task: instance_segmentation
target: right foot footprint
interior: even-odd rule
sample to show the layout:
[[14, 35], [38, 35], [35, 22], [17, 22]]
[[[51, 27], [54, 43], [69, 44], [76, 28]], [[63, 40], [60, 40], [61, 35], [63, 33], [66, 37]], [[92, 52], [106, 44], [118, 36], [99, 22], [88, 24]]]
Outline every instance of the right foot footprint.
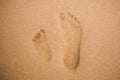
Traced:
[[51, 53], [50, 48], [47, 42], [47, 37], [46, 39], [45, 31], [43, 29], [39, 31], [32, 40], [33, 44], [34, 42], [34, 47], [35, 47], [43, 59], [47, 61], [51, 59]]
[[78, 66], [79, 62], [79, 55], [80, 51], [79, 48], [80, 50], [81, 37], [81, 33], [82, 33], [80, 24], [76, 17], [75, 17], [71, 14], [70, 13], [64, 14], [65, 13], [60, 13], [59, 17], [61, 24], [62, 29], [63, 27], [63, 31], [65, 35], [64, 34], [63, 39], [65, 39], [67, 44], [66, 47], [65, 51], [64, 52], [63, 51], [64, 55], [63, 61], [65, 66], [70, 69], [74, 69]]

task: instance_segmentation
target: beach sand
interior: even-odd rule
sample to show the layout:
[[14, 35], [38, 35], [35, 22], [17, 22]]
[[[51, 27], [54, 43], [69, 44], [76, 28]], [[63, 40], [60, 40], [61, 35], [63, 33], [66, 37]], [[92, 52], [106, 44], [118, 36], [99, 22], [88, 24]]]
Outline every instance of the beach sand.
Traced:
[[[120, 0], [108, 0], [110, 1], [104, 0], [28, 0], [30, 1], [24, 0], [1, 0], [0, 3], [0, 80], [120, 80]], [[65, 66], [64, 61], [64, 57], [65, 53], [64, 53], [66, 42], [63, 36], [65, 32], [61, 26], [61, 22], [58, 17], [61, 12], [64, 13], [70, 13], [76, 17], [80, 23], [82, 31], [82, 36], [80, 36], [80, 41], [81, 43], [79, 48], [80, 50], [78, 57], [79, 57], [79, 64], [75, 67], [73, 69], [69, 69], [69, 67]], [[40, 56], [39, 52], [35, 47], [32, 40], [36, 34], [36, 33], [40, 31], [41, 29], [45, 30], [45, 33], [50, 50], [51, 57], [50, 61], [46, 61]]]

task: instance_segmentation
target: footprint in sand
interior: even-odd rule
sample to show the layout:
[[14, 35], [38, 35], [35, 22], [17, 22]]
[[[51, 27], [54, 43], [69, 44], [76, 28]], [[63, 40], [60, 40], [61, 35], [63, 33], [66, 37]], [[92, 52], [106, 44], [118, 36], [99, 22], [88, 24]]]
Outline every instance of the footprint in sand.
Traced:
[[45, 32], [42, 28], [34, 37], [32, 40], [33, 43], [35, 48], [36, 48], [40, 55], [43, 60], [48, 61], [51, 59], [51, 51], [49, 46], [47, 42], [47, 38], [46, 37]]
[[63, 39], [65, 39], [67, 44], [65, 47], [67, 49], [63, 49], [66, 50], [62, 53], [64, 53], [63, 61], [65, 66], [69, 69], [74, 69], [78, 66], [79, 62], [80, 47], [81, 41], [81, 36], [82, 32], [80, 24], [76, 17], [75, 18], [72, 14], [68, 13], [64, 14], [66, 13], [60, 13], [59, 15], [59, 19], [60, 21], [58, 22], [62, 22], [60, 24], [63, 30], [64, 34]]
[[[63, 62], [65, 66], [69, 69], [74, 69], [78, 66], [79, 62], [80, 51], [81, 39], [82, 32], [80, 24], [76, 17], [75, 18], [72, 14], [68, 13], [64, 14], [66, 13], [60, 13], [59, 16], [59, 21], [64, 33], [63, 39], [66, 41], [67, 45], [65, 45], [65, 48], [63, 52], [64, 53]], [[40, 54], [43, 59], [49, 61], [51, 58], [51, 51], [49, 46], [47, 42], [47, 38], [46, 37], [45, 32], [43, 29], [39, 31], [32, 40], [33, 42], [35, 47]]]

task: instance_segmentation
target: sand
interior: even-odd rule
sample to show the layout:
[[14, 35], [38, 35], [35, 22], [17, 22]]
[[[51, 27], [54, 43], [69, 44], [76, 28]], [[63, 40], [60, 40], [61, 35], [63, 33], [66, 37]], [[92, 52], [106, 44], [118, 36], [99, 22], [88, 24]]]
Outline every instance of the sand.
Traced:
[[[1, 0], [0, 3], [0, 79], [3, 80], [120, 80], [120, 66], [119, 68], [120, 62], [120, 21], [120, 0], [108, 0], [110, 1], [104, 0], [48, 0], [28, 0], [30, 1], [22, 0]], [[58, 17], [60, 12], [64, 13], [68, 12], [75, 16], [80, 23], [83, 32], [81, 37], [79, 36], [81, 40], [80, 49], [79, 47], [80, 52], [79, 59], [79, 63], [76, 68], [71, 69], [64, 64], [64, 57], [65, 53], [64, 53], [66, 42], [65, 44], [66, 39], [63, 39], [64, 34], [65, 30], [61, 27], [61, 23]], [[39, 51], [35, 47], [32, 40], [35, 36], [41, 29], [44, 29], [47, 40], [47, 44], [49, 44], [50, 51], [52, 56], [50, 60], [46, 61], [40, 55]]]

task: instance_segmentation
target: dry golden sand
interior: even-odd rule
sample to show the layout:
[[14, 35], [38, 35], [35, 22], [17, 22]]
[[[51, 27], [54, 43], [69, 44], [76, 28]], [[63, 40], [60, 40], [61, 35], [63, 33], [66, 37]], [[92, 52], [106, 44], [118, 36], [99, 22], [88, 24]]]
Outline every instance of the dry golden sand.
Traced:
[[[120, 1], [118, 0], [62, 0], [28, 0], [30, 1], [24, 0], [0, 0], [0, 80], [120, 80]], [[69, 12], [76, 16], [77, 18], [80, 22], [83, 32], [80, 50], [81, 50], [80, 55], [80, 62], [79, 66], [75, 69], [74, 70], [70, 70], [66, 67], [64, 65], [63, 60], [64, 52], [63, 54], [65, 42], [63, 38], [63, 30], [59, 24], [58, 15], [61, 12]], [[42, 29], [46, 31], [47, 40], [49, 45], [51, 49], [52, 57], [51, 61], [47, 62], [43, 61], [38, 52], [35, 48], [33, 44], [32, 40], [35, 34], [36, 33]]]

